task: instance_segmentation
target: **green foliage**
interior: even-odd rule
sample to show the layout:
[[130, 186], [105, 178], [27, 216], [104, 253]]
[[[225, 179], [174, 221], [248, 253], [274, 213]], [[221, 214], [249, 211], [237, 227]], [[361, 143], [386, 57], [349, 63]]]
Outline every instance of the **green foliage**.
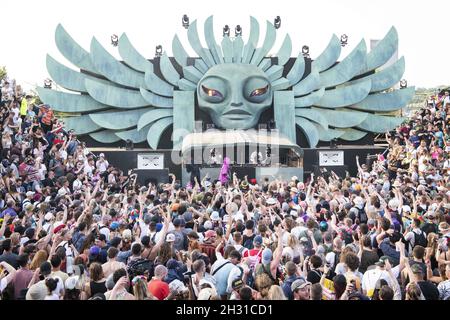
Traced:
[[7, 73], [6, 67], [5, 66], [1, 66], [0, 69], [0, 81], [4, 79], [6, 77]]

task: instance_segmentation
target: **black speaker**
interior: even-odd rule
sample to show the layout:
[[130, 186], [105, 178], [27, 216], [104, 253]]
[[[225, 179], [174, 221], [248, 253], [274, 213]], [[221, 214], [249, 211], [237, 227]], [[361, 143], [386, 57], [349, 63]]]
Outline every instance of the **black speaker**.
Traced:
[[137, 183], [141, 185], [142, 186], [146, 186], [150, 183], [154, 184], [163, 183], [169, 183], [169, 170], [167, 169], [161, 169], [157, 170], [135, 170], [132, 172], [137, 174]]

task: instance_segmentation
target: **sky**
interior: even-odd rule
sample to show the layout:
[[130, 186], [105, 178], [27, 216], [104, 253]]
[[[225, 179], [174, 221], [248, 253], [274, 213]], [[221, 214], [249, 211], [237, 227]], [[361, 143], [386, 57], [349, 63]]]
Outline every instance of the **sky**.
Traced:
[[[393, 25], [399, 33], [399, 57], [405, 56], [406, 68], [404, 76], [409, 86], [430, 87], [450, 84], [450, 43], [442, 39], [449, 25], [444, 17], [450, 10], [450, 0], [409, 1], [389, 0], [366, 1], [360, 0], [322, 0], [304, 1], [282, 0], [229, 0], [225, 1], [209, 0], [160, 0], [154, 1], [144, 0], [110, 1], [90, 0], [16, 0], [2, 2], [2, 25], [9, 29], [3, 29], [0, 50], [0, 66], [6, 66], [10, 77], [16, 79], [27, 91], [37, 85], [42, 86], [45, 78], [49, 77], [45, 62], [47, 53], [63, 64], [76, 69], [58, 52], [53, 36], [59, 22], [79, 44], [87, 50], [93, 35], [111, 54], [120, 59], [117, 48], [111, 45], [111, 35], [126, 33], [134, 46], [147, 58], [153, 58], [156, 45], [161, 44], [170, 57], [172, 37], [177, 33], [188, 50], [187, 34], [181, 23], [182, 14], [187, 14], [191, 21], [198, 19], [198, 32], [203, 35], [203, 23], [210, 15], [214, 15], [216, 39], [221, 39], [222, 27], [227, 23], [233, 31], [236, 25], [242, 25], [244, 42], [248, 38], [249, 16], [253, 16], [260, 21], [260, 46], [263, 40], [266, 20], [272, 21], [277, 14], [281, 17], [281, 27], [277, 32], [277, 40], [271, 53], [277, 53], [286, 33], [290, 34], [293, 44], [293, 56], [297, 56], [303, 45], [309, 45], [312, 60], [321, 53], [334, 32], [338, 37], [345, 32], [349, 37], [349, 44], [342, 50], [340, 61], [364, 38], [369, 49], [371, 39], [382, 39]], [[194, 56], [193, 51], [187, 51]]]

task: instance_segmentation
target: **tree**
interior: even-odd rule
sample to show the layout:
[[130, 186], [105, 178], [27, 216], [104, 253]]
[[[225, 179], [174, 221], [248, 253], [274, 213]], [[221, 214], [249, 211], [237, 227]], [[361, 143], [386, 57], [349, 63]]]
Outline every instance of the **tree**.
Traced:
[[5, 66], [1, 66], [3, 67], [0, 67], [0, 81], [4, 79], [6, 77], [7, 73], [6, 67]]

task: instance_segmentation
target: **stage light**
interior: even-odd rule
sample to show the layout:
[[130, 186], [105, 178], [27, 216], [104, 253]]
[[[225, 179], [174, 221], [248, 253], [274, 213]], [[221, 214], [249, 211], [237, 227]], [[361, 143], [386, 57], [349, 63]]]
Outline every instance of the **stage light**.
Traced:
[[228, 36], [229, 38], [230, 34], [230, 29], [228, 25], [225, 25], [223, 29], [223, 37]]
[[161, 57], [162, 55], [163, 50], [162, 49], [162, 45], [157, 45], [155, 49], [155, 57]]
[[407, 87], [407, 81], [406, 79], [402, 79], [400, 82], [400, 89], [408, 88]]
[[187, 29], [188, 29], [190, 23], [189, 22], [189, 18], [185, 13], [182, 18], [182, 26]]
[[281, 25], [281, 20], [280, 16], [276, 16], [276, 18], [274, 20], [274, 25], [275, 29], [279, 29]]
[[115, 34], [114, 33], [111, 37], [111, 44], [116, 47], [118, 46], [118, 43], [119, 39], [117, 35]]
[[50, 79], [48, 78], [44, 80], [44, 88], [51, 89], [52, 87], [53, 81]]
[[344, 47], [348, 44], [348, 36], [346, 34], [342, 34], [340, 38], [341, 46]]
[[302, 53], [305, 58], [309, 58], [309, 46], [305, 45], [302, 48]]
[[235, 29], [235, 34], [236, 38], [238, 36], [242, 36], [242, 29], [240, 25], [237, 25]]

